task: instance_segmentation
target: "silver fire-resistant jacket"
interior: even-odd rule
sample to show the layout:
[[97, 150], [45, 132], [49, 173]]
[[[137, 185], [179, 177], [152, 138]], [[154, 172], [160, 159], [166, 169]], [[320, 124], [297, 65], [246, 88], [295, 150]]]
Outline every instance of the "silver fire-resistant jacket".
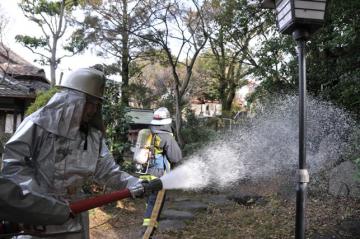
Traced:
[[[68, 205], [53, 198], [28, 192], [29, 193], [24, 194], [20, 186], [8, 179], [6, 179], [0, 176], [0, 220], [10, 221], [18, 223], [47, 225], [52, 224], [63, 224], [68, 220], [70, 213], [70, 209]], [[36, 210], [40, 207], [46, 210]], [[26, 212], [26, 217], [22, 216]]]
[[[2, 171], [3, 176], [10, 179], [19, 184], [24, 192], [28, 191], [52, 197], [66, 202], [70, 202], [82, 198], [81, 188], [84, 183], [90, 180], [114, 189], [122, 189], [135, 183], [139, 180], [120, 170], [119, 166], [115, 164], [114, 160], [107, 147], [100, 131], [91, 126], [86, 134], [79, 130], [82, 114], [86, 100], [86, 94], [72, 90], [62, 90], [51, 98], [47, 105], [32, 114], [23, 121], [15, 133], [6, 144], [4, 149]], [[79, 238], [88, 238], [88, 218], [86, 213], [68, 221], [60, 226], [47, 226], [46, 234], [59, 234], [59, 238]], [[44, 210], [41, 205], [37, 205], [39, 212]]]

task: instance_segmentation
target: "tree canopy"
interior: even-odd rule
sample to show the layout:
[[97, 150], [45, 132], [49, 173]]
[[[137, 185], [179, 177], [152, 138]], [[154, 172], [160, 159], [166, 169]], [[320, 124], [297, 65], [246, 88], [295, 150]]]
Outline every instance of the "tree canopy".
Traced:
[[64, 44], [63, 49], [70, 53], [59, 56], [60, 39], [64, 37], [65, 33], [70, 30], [69, 25], [71, 12], [77, 5], [79, 1], [69, 0], [48, 1], [46, 0], [23, 0], [19, 5], [23, 12], [25, 17], [38, 26], [41, 30], [42, 34], [39, 36], [21, 35], [17, 35], [15, 39], [39, 57], [38, 61], [43, 65], [50, 65], [50, 74], [51, 85], [54, 86], [56, 82], [56, 70], [61, 61], [62, 58], [72, 56], [83, 50], [85, 46], [81, 36], [75, 31], [73, 39], [69, 40], [68, 44]]
[[[17, 39], [39, 56], [42, 63], [47, 64], [55, 71], [63, 56], [58, 57], [57, 52], [59, 40], [68, 31], [72, 34], [71, 41], [62, 47], [73, 55], [89, 47], [98, 55], [111, 60], [111, 64], [102, 64], [102, 69], [108, 74], [121, 74], [121, 90], [117, 87], [113, 88], [114, 95], [121, 98], [111, 99], [120, 107], [132, 106], [150, 108], [166, 105], [175, 116], [177, 136], [181, 143], [181, 130], [184, 113], [193, 99], [216, 100], [222, 104], [223, 110], [231, 114], [238, 109], [234, 109], [234, 98], [238, 90], [249, 81], [258, 81], [259, 85], [253, 94], [248, 97], [249, 104], [258, 100], [267, 99], [270, 94], [296, 92], [298, 79], [298, 67], [294, 41], [291, 36], [278, 33], [273, 12], [256, 8], [245, 0], [209, 0], [199, 1], [169, 0], [74, 1], [25, 0], [20, 4], [26, 17], [41, 28], [43, 36], [18, 36]], [[312, 94], [333, 102], [347, 109], [359, 118], [360, 112], [360, 11], [360, 4], [359, 0], [337, 1], [329, 1], [324, 27], [311, 37], [306, 46], [307, 51], [308, 91]], [[83, 19], [76, 18], [73, 10], [78, 6], [77, 10], [82, 12]]]

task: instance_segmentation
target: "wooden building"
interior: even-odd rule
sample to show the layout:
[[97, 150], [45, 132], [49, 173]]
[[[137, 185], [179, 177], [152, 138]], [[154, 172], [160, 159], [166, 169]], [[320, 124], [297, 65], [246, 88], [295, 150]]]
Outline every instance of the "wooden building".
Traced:
[[11, 50], [5, 46], [0, 44], [0, 137], [3, 138], [8, 134], [12, 134], [23, 119], [24, 118], [24, 114], [28, 106], [35, 100], [37, 91], [46, 90], [50, 88], [50, 85], [45, 76], [44, 70], [36, 67], [22, 58]]

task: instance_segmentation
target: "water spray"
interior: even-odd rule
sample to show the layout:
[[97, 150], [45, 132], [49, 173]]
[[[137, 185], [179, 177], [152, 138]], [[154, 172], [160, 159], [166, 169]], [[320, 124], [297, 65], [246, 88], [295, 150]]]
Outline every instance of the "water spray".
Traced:
[[[256, 113], [253, 117], [244, 119], [243, 123], [231, 131], [218, 136], [215, 140], [188, 157], [184, 162], [162, 177], [164, 189], [200, 190], [204, 188], [212, 188], [216, 190], [224, 190], [233, 186], [237, 187], [239, 182], [248, 181], [254, 182], [265, 181], [274, 177], [281, 177], [283, 182], [287, 184], [292, 183], [295, 188], [296, 183], [294, 175], [298, 162], [298, 148], [299, 140], [298, 131], [299, 125], [297, 108], [298, 104], [298, 99], [296, 95], [281, 95], [266, 103], [257, 105]], [[339, 108], [328, 102], [319, 100], [309, 96], [308, 101], [307, 124], [306, 157], [311, 158], [308, 164], [309, 171], [314, 176], [323, 169], [329, 168], [352, 153], [350, 151], [353, 133], [357, 131], [358, 125], [345, 110]], [[300, 172], [298, 176], [301, 181], [306, 181], [306, 176]]]

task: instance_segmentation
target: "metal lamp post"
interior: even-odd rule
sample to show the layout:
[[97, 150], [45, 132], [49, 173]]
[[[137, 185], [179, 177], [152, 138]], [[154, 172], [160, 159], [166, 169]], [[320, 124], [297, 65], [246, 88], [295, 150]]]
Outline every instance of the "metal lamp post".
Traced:
[[305, 45], [311, 34], [321, 27], [324, 20], [326, 6], [327, 0], [322, 0], [261, 0], [261, 8], [266, 8], [275, 9], [276, 15], [277, 26], [280, 32], [284, 34], [292, 34], [293, 37], [297, 44], [297, 49], [299, 68], [299, 160], [298, 181], [296, 192], [296, 218], [295, 239], [305, 239], [305, 206], [307, 190], [307, 185], [309, 181], [309, 175], [306, 162], [306, 72], [305, 49]]

